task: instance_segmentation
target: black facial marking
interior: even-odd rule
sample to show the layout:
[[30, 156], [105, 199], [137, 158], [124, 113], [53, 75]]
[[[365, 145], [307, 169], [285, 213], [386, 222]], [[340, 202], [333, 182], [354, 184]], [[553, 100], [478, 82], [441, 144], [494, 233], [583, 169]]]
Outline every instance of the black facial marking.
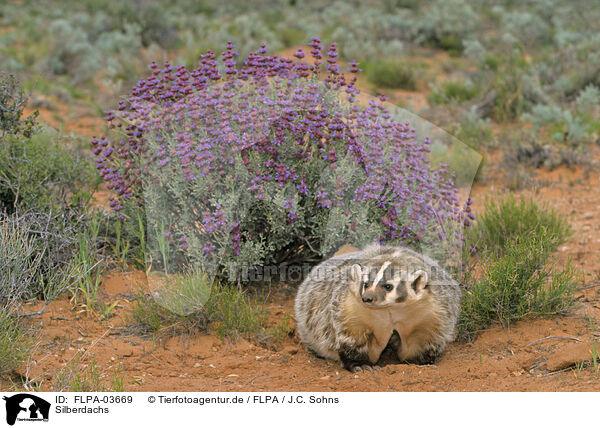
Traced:
[[380, 302], [381, 302], [385, 301], [385, 299], [387, 292], [383, 287], [381, 284], [378, 284], [376, 291], [377, 301]]
[[396, 297], [395, 301], [398, 303], [404, 302], [407, 298], [407, 291], [403, 283], [402, 282], [400, 286], [396, 288]]

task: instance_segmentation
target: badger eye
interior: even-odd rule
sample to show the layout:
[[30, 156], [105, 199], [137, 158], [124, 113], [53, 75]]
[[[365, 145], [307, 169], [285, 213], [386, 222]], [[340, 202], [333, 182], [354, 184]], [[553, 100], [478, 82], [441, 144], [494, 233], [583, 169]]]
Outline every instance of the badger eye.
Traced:
[[387, 283], [383, 285], [383, 289], [387, 292], [392, 291], [393, 287], [393, 285], [388, 283]]

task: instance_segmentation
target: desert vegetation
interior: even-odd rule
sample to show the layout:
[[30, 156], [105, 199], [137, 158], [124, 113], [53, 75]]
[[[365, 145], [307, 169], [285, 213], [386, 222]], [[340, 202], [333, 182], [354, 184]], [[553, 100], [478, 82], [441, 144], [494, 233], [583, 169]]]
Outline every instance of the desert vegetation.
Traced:
[[[429, 253], [457, 277], [465, 290], [456, 346], [468, 346], [496, 327], [508, 331], [523, 322], [585, 316], [587, 338], [597, 338], [594, 292], [600, 278], [596, 206], [576, 204], [597, 194], [600, 69], [598, 27], [600, 8], [564, 1], [337, 1], [262, 1], [254, 8], [243, 2], [172, 0], [163, 2], [55, 1], [52, 7], [27, 0], [0, 4], [0, 373], [3, 388], [120, 391], [143, 386], [123, 365], [96, 363], [92, 348], [71, 353], [49, 376], [28, 374], [45, 333], [39, 321], [64, 302], [74, 316], [110, 330], [126, 340], [157, 344], [198, 336], [219, 338], [220, 343], [243, 343], [276, 353], [295, 345], [293, 312], [286, 311], [302, 273], [346, 244], [361, 247], [373, 241], [409, 246]], [[111, 277], [139, 274], [145, 279], [117, 299], [106, 292]], [[577, 375], [598, 363], [595, 355], [578, 366]], [[555, 190], [574, 194], [565, 206]], [[280, 267], [300, 271], [283, 279]]]

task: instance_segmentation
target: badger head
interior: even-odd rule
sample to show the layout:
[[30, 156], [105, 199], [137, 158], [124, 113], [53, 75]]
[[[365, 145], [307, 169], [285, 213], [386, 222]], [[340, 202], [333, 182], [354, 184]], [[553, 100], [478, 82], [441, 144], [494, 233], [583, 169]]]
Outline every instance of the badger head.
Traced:
[[410, 270], [393, 267], [391, 261], [387, 261], [380, 265], [372, 266], [356, 264], [352, 266], [351, 277], [357, 288], [362, 302], [367, 306], [375, 308], [386, 307], [396, 304], [400, 304], [410, 299], [413, 300], [422, 298], [428, 290], [427, 289], [429, 278], [428, 274], [425, 270], [419, 269]]

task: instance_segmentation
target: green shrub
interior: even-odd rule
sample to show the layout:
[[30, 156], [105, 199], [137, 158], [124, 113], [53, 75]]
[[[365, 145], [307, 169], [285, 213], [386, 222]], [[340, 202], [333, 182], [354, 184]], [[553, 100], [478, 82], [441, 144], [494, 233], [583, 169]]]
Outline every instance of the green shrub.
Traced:
[[559, 314], [568, 310], [575, 301], [573, 295], [580, 276], [569, 262], [562, 270], [558, 270], [549, 262], [551, 254], [570, 235], [570, 227], [564, 217], [545, 207], [541, 208], [531, 200], [516, 201], [512, 195], [487, 202], [485, 211], [479, 215], [467, 239], [466, 248], [476, 247], [478, 255], [469, 258], [461, 316], [459, 323], [459, 335], [468, 338], [495, 322], [499, 322], [506, 327], [515, 321], [530, 317]]
[[11, 308], [24, 297], [31, 297], [32, 291], [31, 285], [37, 281], [42, 261], [42, 254], [38, 253], [33, 236], [29, 235], [29, 230], [15, 218], [0, 218], [0, 285], [0, 309]]
[[111, 252], [113, 257], [124, 267], [131, 265], [142, 270], [147, 268], [146, 264], [148, 256], [146, 246], [146, 215], [143, 208], [137, 207], [133, 205], [129, 205], [121, 211], [117, 213], [111, 211], [103, 213], [99, 228], [99, 238]]
[[26, 357], [31, 344], [30, 337], [26, 332], [20, 320], [16, 318], [6, 309], [0, 309], [0, 375], [7, 373], [17, 367]]
[[171, 281], [163, 287], [153, 291], [152, 295], [140, 294], [133, 305], [131, 324], [134, 332], [143, 335], [171, 336], [171, 335], [215, 332], [220, 337], [235, 341], [240, 337], [262, 344], [277, 342], [283, 339], [289, 330], [288, 320], [284, 319], [281, 324], [272, 328], [268, 328], [268, 313], [255, 297], [251, 297], [239, 287], [215, 283], [202, 273], [193, 273], [183, 276], [171, 274]]
[[495, 96], [492, 114], [493, 119], [499, 122], [507, 122], [519, 118], [523, 112], [527, 109], [528, 105], [524, 92], [523, 84], [524, 70], [527, 65], [524, 58], [513, 53], [510, 55], [506, 55], [500, 59], [492, 81], [492, 87], [495, 92]]
[[481, 119], [472, 111], [462, 116], [458, 124], [458, 129], [455, 135], [462, 142], [472, 148], [479, 149], [489, 144], [492, 139], [492, 133], [490, 121], [489, 119]]
[[0, 144], [0, 210], [12, 212], [19, 206], [24, 208], [42, 211], [75, 210], [80, 211], [89, 201], [98, 181], [94, 170], [89, 160], [80, 157], [72, 151], [60, 146], [53, 136], [46, 133], [34, 134], [31, 138], [19, 137], [7, 137]]
[[546, 129], [555, 141], [569, 144], [572, 146], [578, 146], [585, 142], [590, 140], [592, 125], [590, 113], [581, 111], [584, 105], [589, 110], [590, 106], [593, 105], [595, 95], [594, 87], [588, 87], [590, 90], [582, 94], [582, 98], [578, 98], [576, 111], [565, 110], [555, 105], [550, 106], [538, 104], [531, 109], [531, 113], [522, 114], [522, 120], [531, 122], [537, 130], [542, 129]]
[[23, 111], [25, 107], [27, 99], [15, 76], [0, 73], [0, 137], [4, 138], [9, 135], [23, 135], [28, 138], [35, 131], [35, 120], [37, 116], [37, 112], [27, 118], [22, 118]]
[[415, 40], [425, 45], [446, 50], [452, 56], [459, 56], [463, 50], [463, 40], [469, 35], [477, 32], [483, 23], [480, 19], [476, 9], [468, 2], [464, 0], [433, 0], [435, 1], [422, 2], [422, 18], [414, 24], [417, 35]]
[[207, 310], [217, 335], [222, 338], [236, 339], [239, 336], [261, 340], [267, 323], [267, 313], [264, 309], [256, 300], [247, 298], [239, 287], [225, 286], [216, 286], [211, 297], [208, 302], [208, 306]]
[[13, 212], [20, 208], [26, 210], [33, 210], [45, 212], [74, 211], [78, 214], [83, 213], [93, 191], [97, 188], [98, 178], [90, 160], [78, 156], [76, 152], [59, 145], [56, 137], [47, 132], [36, 132], [36, 114], [27, 118], [21, 118], [27, 100], [15, 78], [9, 75], [0, 77], [0, 129], [2, 133], [0, 141], [0, 212]]
[[13, 304], [25, 298], [53, 299], [68, 288], [79, 276], [77, 267], [74, 260], [74, 254], [77, 249], [77, 234], [84, 225], [65, 215], [36, 212], [31, 211], [26, 214], [0, 217], [0, 282], [2, 286], [0, 297], [4, 303]]
[[461, 55], [463, 51], [463, 44], [462, 39], [460, 35], [456, 33], [449, 33], [441, 35], [438, 40], [437, 38], [434, 43], [440, 48], [448, 52], [450, 56], [457, 57]]
[[199, 271], [187, 274], [176, 274], [164, 275], [160, 273], [154, 273], [150, 276], [152, 284], [161, 286], [156, 290], [154, 290], [154, 300], [169, 311], [183, 316], [205, 310], [207, 301], [209, 300], [214, 281], [207, 275]]
[[79, 305], [89, 312], [94, 312], [101, 309], [105, 318], [115, 305], [106, 307], [98, 297], [99, 290], [102, 280], [100, 265], [101, 266], [102, 258], [99, 251], [99, 242], [100, 216], [95, 213], [89, 218], [88, 223], [83, 231], [79, 231], [77, 235], [77, 245], [76, 250], [73, 255], [73, 271], [77, 278], [70, 291], [73, 296], [71, 300], [73, 303]]
[[576, 108], [579, 113], [584, 115], [589, 114], [590, 110], [597, 108], [600, 103], [600, 90], [596, 85], [591, 84], [582, 89], [578, 95], [576, 99]]
[[377, 60], [366, 63], [366, 73], [369, 81], [379, 87], [386, 88], [399, 89], [416, 90], [416, 79], [413, 70], [408, 63], [397, 60]]
[[47, 133], [36, 133], [35, 118], [21, 119], [25, 100], [16, 80], [10, 76], [3, 79], [2, 101], [8, 108], [2, 111], [11, 113], [2, 115], [2, 136], [0, 144], [0, 281], [3, 286], [0, 296], [0, 305], [11, 305], [23, 299], [36, 297], [50, 299], [65, 291], [69, 284], [77, 278], [73, 256], [77, 246], [77, 236], [81, 230], [87, 228], [89, 200], [98, 180], [90, 161], [78, 157], [71, 151], [59, 146], [55, 138]]
[[490, 54], [484, 56], [483, 61], [483, 65], [491, 70], [496, 71], [500, 66], [500, 60], [497, 56]]
[[505, 251], [507, 243], [521, 236], [532, 236], [537, 237], [539, 243], [549, 252], [556, 250], [558, 246], [562, 244], [571, 233], [571, 229], [566, 219], [554, 210], [544, 206], [540, 207], [532, 200], [522, 199], [518, 201], [511, 195], [497, 199], [490, 199], [486, 204], [485, 211], [477, 216], [477, 220], [469, 233], [470, 245], [476, 248], [478, 252], [489, 253], [497, 253], [501, 254]]
[[124, 388], [124, 382], [121, 373], [121, 368], [119, 364], [111, 376], [109, 383], [104, 379], [95, 361], [92, 361], [86, 364], [82, 361], [82, 354], [77, 354], [75, 358], [70, 361], [56, 374], [53, 387], [53, 391], [90, 392], [123, 392]]
[[298, 45], [303, 42], [306, 38], [306, 34], [300, 29], [286, 26], [278, 29], [276, 33], [278, 37], [282, 42], [283, 46], [288, 47], [293, 47]]
[[436, 104], [445, 104], [453, 102], [457, 102], [461, 103], [475, 98], [479, 93], [478, 89], [471, 84], [467, 84], [459, 81], [452, 81], [442, 84], [440, 89], [433, 92], [429, 97], [429, 101]]
[[461, 316], [458, 324], [459, 336], [468, 337], [498, 321], [506, 328], [515, 321], [530, 317], [552, 315], [562, 313], [569, 309], [575, 301], [573, 295], [579, 277], [569, 262], [562, 272], [546, 265], [549, 252], [545, 235], [525, 234], [508, 240], [501, 253], [489, 253], [481, 259], [482, 274], [469, 285], [463, 299]]

